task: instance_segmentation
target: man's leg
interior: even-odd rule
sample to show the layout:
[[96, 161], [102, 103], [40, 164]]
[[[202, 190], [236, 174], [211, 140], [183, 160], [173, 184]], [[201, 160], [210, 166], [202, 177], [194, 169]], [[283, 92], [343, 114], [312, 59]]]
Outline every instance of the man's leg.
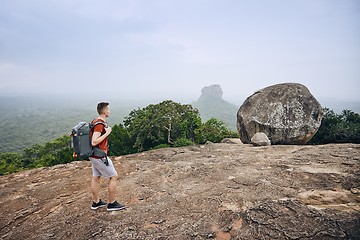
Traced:
[[100, 176], [93, 176], [92, 179], [91, 183], [92, 197], [93, 202], [98, 203], [99, 201], [100, 182]]
[[112, 177], [109, 180], [108, 190], [109, 194], [109, 203], [113, 203], [115, 201], [116, 191], [116, 183], [118, 175], [117, 177], [117, 175]]

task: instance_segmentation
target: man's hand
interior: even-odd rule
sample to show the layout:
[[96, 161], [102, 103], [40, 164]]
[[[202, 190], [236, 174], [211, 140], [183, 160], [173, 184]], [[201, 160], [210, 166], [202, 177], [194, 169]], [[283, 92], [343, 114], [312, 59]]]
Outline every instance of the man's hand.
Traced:
[[112, 128], [108, 126], [104, 128], [105, 130], [104, 136], [103, 134], [102, 136], [100, 132], [94, 132], [92, 137], [92, 141], [91, 142], [92, 146], [97, 146], [99, 144], [111, 133], [112, 129]]
[[108, 136], [111, 132], [112, 130], [112, 128], [110, 126], [106, 126], [108, 127], [105, 127], [105, 131]]

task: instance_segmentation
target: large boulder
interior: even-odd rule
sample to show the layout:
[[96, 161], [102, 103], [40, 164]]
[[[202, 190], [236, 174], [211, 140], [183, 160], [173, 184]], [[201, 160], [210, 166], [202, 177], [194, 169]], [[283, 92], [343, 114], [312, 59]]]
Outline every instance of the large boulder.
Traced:
[[240, 108], [237, 115], [237, 126], [242, 143], [250, 143], [253, 136], [258, 132], [262, 132], [266, 134], [270, 140], [272, 144], [305, 144], [310, 140], [317, 131], [320, 126], [322, 117], [322, 108], [320, 104], [305, 86], [297, 83], [284, 83], [270, 86], [256, 92], [245, 100], [243, 104]]

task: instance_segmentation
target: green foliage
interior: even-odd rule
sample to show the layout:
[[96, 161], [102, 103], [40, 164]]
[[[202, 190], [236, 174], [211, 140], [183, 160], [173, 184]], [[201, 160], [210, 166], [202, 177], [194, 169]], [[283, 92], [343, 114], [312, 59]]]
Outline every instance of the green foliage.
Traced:
[[72, 157], [73, 152], [70, 146], [70, 136], [64, 136], [54, 140], [44, 145], [36, 144], [30, 148], [26, 148], [22, 154], [16, 153], [0, 153], [0, 175], [16, 172], [21, 170], [42, 167], [52, 166], [58, 164], [68, 163], [74, 160], [73, 155]]
[[23, 159], [26, 163], [28, 168], [52, 166], [58, 164], [68, 163], [74, 160], [73, 155], [72, 157], [73, 151], [70, 145], [70, 136], [63, 136], [43, 145], [37, 144], [30, 148], [24, 149]]
[[203, 124], [200, 128], [196, 129], [196, 142], [199, 143], [205, 143], [206, 141], [210, 141], [216, 143], [220, 142], [222, 140], [229, 135], [229, 131], [226, 129], [225, 124], [221, 121], [214, 118], [211, 118]]
[[167, 148], [171, 146], [168, 144], [161, 144], [159, 145], [158, 145], [151, 149], [152, 150], [160, 149], [165, 148]]
[[230, 138], [239, 138], [239, 133], [236, 131], [228, 130], [227, 134], [223, 137]]
[[142, 151], [154, 148], [156, 146], [162, 144], [174, 144], [174, 141], [179, 138], [184, 138], [195, 139], [195, 130], [200, 126], [201, 122], [198, 111], [190, 105], [184, 105], [168, 100], [155, 105], [149, 105], [143, 109], [133, 110], [125, 119], [124, 124], [128, 131], [130, 137], [130, 141], [134, 143], [132, 147], [138, 151]]
[[360, 143], [360, 115], [349, 110], [343, 110], [341, 114], [337, 114], [332, 110], [325, 108], [324, 110], [324, 114], [321, 125], [318, 131], [309, 143], [315, 144], [338, 143]]
[[115, 133], [109, 141], [112, 149], [110, 153], [115, 153], [114, 149], [127, 149], [127, 152], [116, 152], [123, 153], [138, 152], [146, 150], [172, 146], [177, 147], [193, 145], [194, 142], [201, 143], [205, 143], [206, 141], [219, 142], [225, 137], [238, 137], [237, 133], [228, 130], [223, 122], [213, 118], [202, 124], [197, 110], [193, 109], [191, 105], [184, 105], [170, 101], [165, 101], [158, 104], [148, 106], [142, 109], [133, 110], [125, 119], [124, 126], [120, 125], [122, 134], [115, 135], [119, 131], [114, 128]]
[[26, 168], [23, 163], [21, 154], [17, 153], [1, 153], [0, 151], [0, 175], [8, 174], [11, 173], [15, 172], [20, 171]]
[[115, 125], [112, 127], [112, 131], [110, 135], [109, 136], [109, 155], [117, 156], [122, 155], [134, 153], [136, 152], [134, 148], [132, 148], [133, 144], [131, 141], [129, 134], [128, 129], [123, 126], [125, 125], [120, 124], [119, 125]]
[[180, 138], [176, 140], [173, 147], [181, 147], [194, 145], [194, 142], [192, 140], [185, 138]]

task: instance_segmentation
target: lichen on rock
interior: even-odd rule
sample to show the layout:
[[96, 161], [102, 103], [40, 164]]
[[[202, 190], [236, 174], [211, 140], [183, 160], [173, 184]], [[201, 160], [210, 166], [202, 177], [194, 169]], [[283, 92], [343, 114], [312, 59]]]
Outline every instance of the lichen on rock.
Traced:
[[242, 143], [250, 143], [253, 135], [258, 132], [264, 132], [269, 138], [272, 144], [305, 144], [312, 138], [320, 127], [322, 116], [322, 108], [320, 104], [305, 86], [297, 83], [284, 83], [267, 87], [256, 92], [245, 100], [238, 112], [237, 117], [237, 126]]

